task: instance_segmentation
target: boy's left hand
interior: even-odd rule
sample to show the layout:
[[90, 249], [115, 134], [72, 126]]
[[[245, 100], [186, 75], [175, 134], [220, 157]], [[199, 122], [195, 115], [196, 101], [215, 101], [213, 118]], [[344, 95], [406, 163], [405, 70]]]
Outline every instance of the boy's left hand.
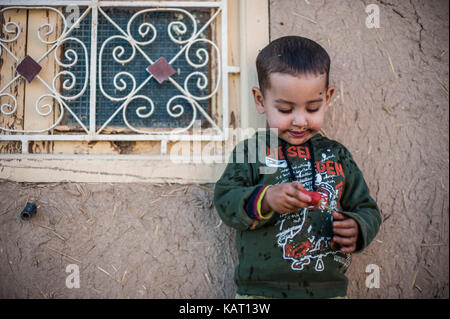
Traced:
[[351, 253], [355, 251], [359, 232], [358, 224], [355, 220], [342, 214], [337, 212], [332, 212], [333, 220], [333, 229], [334, 235], [332, 239], [332, 245], [334, 242], [334, 246], [338, 246], [340, 251], [346, 253]]

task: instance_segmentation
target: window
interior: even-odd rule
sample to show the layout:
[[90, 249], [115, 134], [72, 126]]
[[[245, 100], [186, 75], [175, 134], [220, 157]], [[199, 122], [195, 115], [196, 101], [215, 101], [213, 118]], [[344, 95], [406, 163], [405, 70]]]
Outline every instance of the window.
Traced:
[[[228, 118], [228, 78], [227, 53], [227, 19], [222, 19], [227, 10], [227, 1], [199, 1], [179, 2], [175, 1], [147, 2], [86, 1], [77, 1], [62, 7], [63, 2], [50, 1], [39, 6], [11, 6], [2, 8], [2, 33], [0, 37], [0, 51], [2, 59], [6, 54], [13, 59], [12, 74], [8, 82], [0, 81], [1, 116], [0, 120], [1, 140], [20, 141], [24, 144], [34, 140], [98, 140], [131, 141], [134, 134], [136, 140], [176, 140], [192, 134], [194, 123], [210, 132], [202, 140], [223, 140]], [[22, 152], [26, 153], [28, 148], [22, 144]], [[34, 38], [32, 43], [27, 37]], [[39, 46], [44, 49], [34, 50]]]
[[[255, 113], [250, 88], [257, 84], [255, 61], [258, 51], [269, 42], [268, 0], [147, 1], [111, 0], [3, 0], [0, 11], [0, 178], [31, 182], [75, 181], [80, 182], [214, 182], [220, 175], [227, 159], [227, 146], [238, 140], [227, 133], [225, 129], [265, 127], [265, 118]], [[146, 70], [163, 56], [172, 67], [163, 64], [156, 65], [156, 75], [161, 77], [161, 84]], [[203, 39], [188, 46], [176, 42], [184, 41], [201, 30], [199, 36], [190, 40]], [[157, 35], [151, 43], [141, 45], [130, 40], [131, 37], [140, 42], [150, 41], [153, 36], [153, 26]], [[181, 149], [182, 162], [174, 162], [171, 156]], [[19, 68], [27, 55], [33, 58]], [[190, 152], [186, 162], [184, 152], [186, 148]], [[31, 83], [17, 72], [25, 73]], [[192, 30], [196, 22], [196, 33]], [[169, 25], [173, 39], [169, 36]]]
[[[207, 26], [199, 35], [196, 42], [184, 49], [188, 39], [205, 26], [214, 14], [214, 9], [209, 8], [186, 11], [182, 9], [146, 9], [106, 8], [99, 14], [97, 32], [98, 46], [97, 53], [99, 64], [97, 77], [99, 81], [96, 92], [96, 127], [100, 128], [108, 121], [108, 126], [123, 127], [129, 125], [142, 131], [148, 128], [175, 128], [188, 126], [194, 116], [192, 107], [186, 99], [178, 98], [173, 100], [172, 107], [177, 104], [183, 108], [184, 112], [168, 112], [166, 106], [170, 99], [176, 95], [203, 97], [210, 96], [216, 83], [212, 83], [212, 73], [217, 71], [217, 64], [212, 71], [211, 54], [217, 59], [217, 52], [212, 52], [211, 27]], [[159, 83], [154, 77], [142, 86], [141, 85], [150, 75], [146, 68], [162, 57], [169, 62], [175, 72], [170, 78], [183, 88], [185, 80], [188, 94], [183, 94], [169, 79]], [[74, 113], [79, 114], [78, 118], [88, 125], [89, 121], [89, 95], [87, 89], [84, 95], [68, 104]], [[79, 39], [89, 48], [91, 40], [90, 20], [88, 15], [78, 29], [74, 29], [73, 36]], [[133, 83], [140, 88], [136, 95], [147, 97], [129, 101], [125, 112], [116, 113], [133, 88]], [[72, 49], [78, 57], [83, 57], [83, 50], [77, 41], [67, 41], [64, 46], [64, 52], [68, 54]], [[132, 38], [144, 44], [139, 46], [140, 50], [133, 50], [132, 46], [123, 36], [120, 30], [126, 30], [129, 26]], [[207, 115], [211, 115], [211, 98], [197, 100], [198, 107], [202, 108]], [[88, 61], [80, 61], [72, 73], [77, 80], [86, 76], [84, 72], [84, 65]], [[81, 79], [71, 90], [65, 90], [65, 94], [70, 95], [71, 91], [78, 92], [84, 87]], [[211, 125], [202, 114], [198, 114], [198, 118], [205, 127]], [[66, 121], [72, 125], [77, 124], [73, 117], [68, 116]], [[69, 53], [63, 63], [69, 64], [73, 58]], [[140, 106], [144, 106], [143, 112], [135, 112]], [[71, 83], [71, 78], [67, 75], [67, 82]], [[144, 116], [151, 112], [150, 116]], [[172, 23], [172, 27], [167, 27]]]

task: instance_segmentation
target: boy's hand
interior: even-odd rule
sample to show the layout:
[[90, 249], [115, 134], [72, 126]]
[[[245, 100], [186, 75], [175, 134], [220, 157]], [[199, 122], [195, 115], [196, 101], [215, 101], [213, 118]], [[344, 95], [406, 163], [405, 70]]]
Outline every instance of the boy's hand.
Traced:
[[266, 214], [272, 210], [282, 214], [284, 213], [295, 212], [302, 208], [310, 207], [311, 197], [301, 192], [300, 193], [300, 189], [304, 189], [301, 183], [297, 182], [293, 182], [289, 183], [285, 183], [272, 186], [268, 188], [263, 198], [261, 210], [262, 210], [262, 214]]
[[356, 249], [356, 245], [359, 233], [358, 225], [355, 220], [342, 214], [337, 212], [332, 212], [333, 220], [333, 229], [334, 235], [331, 244], [332, 249], [339, 250], [345, 253], [353, 253]]

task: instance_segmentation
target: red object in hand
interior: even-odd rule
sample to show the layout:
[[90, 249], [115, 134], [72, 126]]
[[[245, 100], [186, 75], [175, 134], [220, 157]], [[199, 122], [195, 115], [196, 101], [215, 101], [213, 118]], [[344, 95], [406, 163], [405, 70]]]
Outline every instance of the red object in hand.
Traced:
[[310, 205], [317, 206], [321, 201], [321, 194], [318, 192], [314, 192], [308, 191], [304, 189], [300, 189], [301, 192], [307, 195], [312, 199], [310, 203], [312, 204]]

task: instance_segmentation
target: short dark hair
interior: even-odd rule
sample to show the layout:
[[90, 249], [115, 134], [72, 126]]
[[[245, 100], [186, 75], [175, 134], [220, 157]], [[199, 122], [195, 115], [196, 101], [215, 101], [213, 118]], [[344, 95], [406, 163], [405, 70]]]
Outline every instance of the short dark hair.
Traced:
[[300, 36], [284, 36], [273, 41], [262, 50], [257, 57], [256, 63], [259, 85], [262, 92], [270, 87], [269, 79], [270, 73], [286, 73], [292, 75], [311, 75], [326, 74], [326, 88], [328, 88], [329, 83], [330, 61], [330, 57], [324, 48], [314, 41]]

